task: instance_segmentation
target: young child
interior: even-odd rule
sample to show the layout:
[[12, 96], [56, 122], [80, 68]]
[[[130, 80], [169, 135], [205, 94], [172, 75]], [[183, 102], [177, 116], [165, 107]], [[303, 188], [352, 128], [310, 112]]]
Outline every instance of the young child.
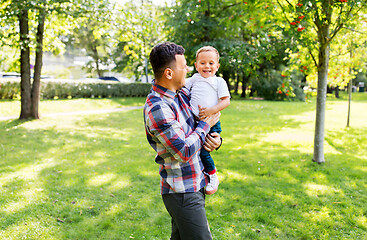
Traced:
[[[226, 108], [230, 103], [230, 94], [226, 83], [224, 79], [216, 76], [215, 75], [220, 66], [219, 61], [219, 53], [214, 47], [206, 46], [199, 49], [196, 54], [196, 59], [195, 66], [198, 73], [195, 73], [191, 78], [187, 79], [185, 87], [191, 91], [191, 102], [190, 102], [194, 115], [200, 119], [202, 119], [208, 116], [216, 113]], [[202, 148], [200, 155], [205, 171], [210, 175], [210, 181], [205, 190], [206, 194], [210, 195], [216, 192], [218, 188], [219, 182], [216, 172], [216, 168], [213, 160], [209, 152]], [[219, 120], [210, 130], [209, 134], [213, 132], [221, 133], [221, 126]]]

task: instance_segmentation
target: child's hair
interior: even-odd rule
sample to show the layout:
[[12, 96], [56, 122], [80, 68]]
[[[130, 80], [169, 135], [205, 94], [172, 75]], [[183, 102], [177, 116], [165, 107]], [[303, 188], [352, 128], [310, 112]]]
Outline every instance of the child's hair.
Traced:
[[219, 61], [220, 56], [218, 50], [211, 46], [203, 46], [205, 47], [201, 47], [198, 51], [197, 49], [196, 56], [196, 60], [198, 56], [198, 55], [203, 52], [208, 52], [212, 51], [216, 53], [218, 60]]

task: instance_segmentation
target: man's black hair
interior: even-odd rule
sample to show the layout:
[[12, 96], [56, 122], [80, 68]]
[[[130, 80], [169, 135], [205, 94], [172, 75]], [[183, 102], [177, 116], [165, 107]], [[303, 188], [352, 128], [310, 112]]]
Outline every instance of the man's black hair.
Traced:
[[176, 63], [175, 62], [176, 60], [175, 55], [183, 55], [185, 51], [183, 47], [174, 43], [170, 42], [165, 42], [155, 46], [152, 50], [149, 57], [154, 73], [156, 79], [158, 79], [162, 77], [164, 70], [168, 67], [174, 67], [171, 65]]

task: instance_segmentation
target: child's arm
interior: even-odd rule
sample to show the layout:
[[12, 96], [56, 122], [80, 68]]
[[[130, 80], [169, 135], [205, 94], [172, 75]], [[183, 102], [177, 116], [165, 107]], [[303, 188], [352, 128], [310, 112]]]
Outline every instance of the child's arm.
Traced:
[[224, 97], [220, 98], [220, 101], [215, 106], [208, 108], [201, 108], [203, 107], [199, 106], [200, 113], [199, 111], [199, 118], [200, 120], [204, 119], [204, 118], [216, 113], [219, 112], [224, 109], [230, 105], [230, 100], [229, 96]]

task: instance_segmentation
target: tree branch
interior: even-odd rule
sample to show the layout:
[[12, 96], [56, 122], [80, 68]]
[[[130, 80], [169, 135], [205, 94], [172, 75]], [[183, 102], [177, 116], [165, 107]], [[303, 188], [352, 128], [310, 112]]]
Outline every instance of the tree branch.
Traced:
[[223, 7], [223, 11], [224, 10], [228, 8], [229, 8], [242, 4], [242, 2], [241, 2], [237, 3], [234, 3], [230, 5], [226, 6]]
[[310, 48], [308, 46], [307, 50], [308, 48], [309, 53], [312, 58], [314, 62], [316, 67], [318, 66], [318, 64]]
[[286, 20], [289, 24], [291, 23], [289, 19], [288, 18], [285, 13], [286, 11], [285, 12], [283, 5], [278, 1], [280, 0], [277, 0], [278, 5], [281, 7], [283, 14]]
[[[343, 8], [343, 5], [340, 10], [338, 19], [338, 23], [335, 28], [332, 32], [330, 39], [330, 41], [334, 38], [339, 31], [343, 28], [344, 22], [345, 21], [341, 22], [341, 17], [343, 10], [342, 12]], [[346, 16], [349, 16], [351, 12], [353, 9], [354, 5], [353, 4], [347, 13]], [[357, 13], [359, 11], [358, 9]]]
[[294, 6], [287, 0], [286, 1], [287, 3], [294, 8]]
[[313, 21], [315, 25], [316, 26], [318, 31], [316, 32], [321, 31], [321, 24], [320, 17], [317, 6], [316, 5], [312, 5], [313, 8], [315, 12], [315, 19]]
[[367, 33], [365, 32], [358, 31], [354, 29], [348, 27], [344, 27], [344, 25], [342, 28], [355, 32], [362, 34], [363, 34], [367, 35]]

